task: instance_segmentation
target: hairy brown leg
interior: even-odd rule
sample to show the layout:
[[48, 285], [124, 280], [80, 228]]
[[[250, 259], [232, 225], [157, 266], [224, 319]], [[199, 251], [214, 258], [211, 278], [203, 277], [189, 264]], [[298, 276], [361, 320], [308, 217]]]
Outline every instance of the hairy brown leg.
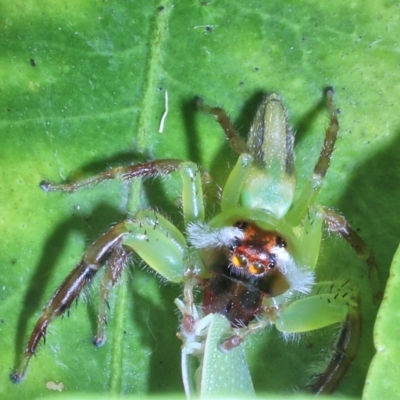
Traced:
[[[45, 337], [48, 325], [56, 318], [64, 313], [78, 296], [82, 290], [91, 280], [95, 274], [107, 261], [111, 260], [110, 268], [102, 282], [103, 286], [100, 294], [104, 300], [100, 302], [99, 319], [99, 329], [94, 343], [101, 344], [105, 339], [106, 303], [109, 290], [118, 278], [123, 267], [126, 252], [121, 245], [124, 235], [132, 233], [130, 229], [140, 228], [140, 220], [138, 227], [136, 222], [127, 220], [115, 226], [98, 239], [92, 246], [87, 249], [81, 261], [60, 286], [44, 309], [31, 335], [25, 350], [22, 363], [11, 376], [12, 381], [18, 383], [23, 379], [30, 360], [36, 349], [40, 339]], [[127, 181], [137, 178], [154, 177], [160, 175], [166, 175], [179, 170], [183, 185], [182, 205], [185, 217], [187, 221], [204, 218], [204, 212], [200, 179], [197, 168], [193, 163], [172, 159], [165, 159], [146, 163], [115, 168], [84, 180], [65, 184], [53, 184], [45, 181], [41, 185], [43, 189], [49, 191], [67, 191], [72, 192], [82, 187], [95, 185], [105, 180], [120, 178]]]
[[113, 288], [118, 281], [125, 266], [128, 258], [132, 251], [130, 249], [126, 249], [122, 247], [117, 247], [112, 253], [108, 261], [104, 274], [100, 283], [99, 298], [98, 322], [96, 334], [93, 338], [93, 344], [99, 347], [103, 346], [106, 341], [107, 309], [109, 308], [108, 298], [110, 290]]
[[11, 379], [14, 383], [18, 383], [22, 381], [25, 375], [31, 357], [35, 354], [37, 346], [41, 339], [45, 337], [48, 326], [53, 320], [62, 315], [68, 310], [75, 299], [77, 299], [83, 288], [90, 283], [95, 274], [101, 269], [111, 255], [115, 265], [117, 261], [118, 254], [124, 254], [119, 251], [121, 247], [120, 243], [127, 231], [124, 223], [120, 223], [109, 230], [104, 234], [87, 249], [78, 265], [75, 267], [56, 291], [48, 303], [44, 308], [33, 330], [24, 353], [22, 362], [16, 370], [10, 375]]
[[[316, 382], [312, 384], [311, 388], [314, 394], [332, 393], [340, 382], [358, 353], [359, 342], [361, 335], [361, 317], [359, 309], [352, 307], [350, 310], [342, 327], [335, 351], [326, 370], [319, 376]], [[381, 300], [382, 296], [379, 285], [378, 273], [378, 269], [374, 255], [371, 249], [353, 229], [343, 216], [331, 210], [322, 207], [318, 207], [319, 212], [326, 223], [330, 232], [335, 232], [348, 242], [355, 252], [364, 259], [368, 267], [369, 278], [372, 284], [372, 290], [373, 300], [377, 303]], [[342, 286], [346, 286], [347, 282]]]
[[244, 153], [248, 153], [248, 149], [246, 144], [237, 132], [233, 124], [228, 116], [224, 110], [218, 107], [210, 107], [204, 104], [201, 99], [197, 99], [197, 107], [203, 112], [208, 113], [213, 115], [224, 131], [226, 136], [229, 141], [231, 146], [236, 152], [240, 154]]
[[319, 177], [322, 181], [328, 169], [330, 164], [330, 160], [333, 152], [335, 143], [337, 139], [339, 128], [339, 124], [336, 111], [333, 102], [333, 88], [327, 88], [325, 92], [327, 99], [327, 105], [329, 113], [330, 118], [330, 122], [328, 128], [327, 128], [324, 142], [323, 147], [318, 160], [314, 168], [314, 175]]
[[287, 222], [295, 226], [299, 224], [304, 217], [310, 205], [314, 204], [316, 198], [322, 186], [324, 178], [329, 168], [332, 155], [339, 131], [339, 124], [335, 107], [333, 103], [333, 89], [329, 87], [325, 91], [330, 121], [325, 133], [324, 143], [311, 177], [298, 198], [287, 214], [285, 218]]
[[342, 380], [358, 353], [360, 343], [362, 322], [359, 304], [359, 291], [357, 286], [349, 279], [345, 281], [328, 281], [316, 283], [311, 294], [316, 299], [329, 303], [327, 310], [337, 302], [337, 306], [347, 310], [336, 336], [333, 347], [327, 360], [327, 365], [321, 373], [313, 377], [311, 381], [307, 386], [308, 390], [315, 394], [328, 394], [333, 393]]
[[83, 187], [96, 185], [106, 180], [115, 179], [120, 179], [124, 181], [129, 181], [136, 178], [145, 177], [154, 177], [160, 175], [166, 175], [178, 170], [182, 165], [183, 161], [175, 159], [164, 159], [149, 162], [126, 166], [117, 167], [113, 168], [91, 177], [74, 182], [57, 184], [46, 181], [40, 182], [40, 187], [45, 191], [60, 191], [73, 192]]
[[354, 230], [343, 216], [329, 209], [321, 207], [320, 210], [324, 219], [328, 226], [329, 231], [338, 233], [341, 237], [347, 241], [356, 253], [358, 255], [364, 259], [368, 266], [369, 277], [373, 285], [374, 297], [375, 301], [381, 301], [381, 295], [378, 274], [378, 269], [374, 255], [372, 250]]
[[350, 308], [349, 312], [344, 323], [343, 323], [337, 343], [327, 368], [317, 377], [316, 381], [311, 384], [311, 391], [315, 394], [328, 394], [333, 393], [347, 372], [351, 364], [358, 354], [360, 337], [361, 337], [361, 327], [362, 323], [359, 308]]

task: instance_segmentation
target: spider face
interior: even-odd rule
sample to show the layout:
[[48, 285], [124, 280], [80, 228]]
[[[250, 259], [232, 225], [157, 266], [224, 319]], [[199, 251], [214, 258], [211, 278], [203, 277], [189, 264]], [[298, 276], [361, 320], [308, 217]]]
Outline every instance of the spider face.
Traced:
[[270, 274], [272, 270], [276, 268], [279, 255], [285, 249], [286, 245], [283, 239], [274, 232], [263, 231], [254, 224], [244, 222], [240, 222], [236, 225], [243, 231], [244, 235], [243, 239], [234, 244], [229, 258], [233, 274], [244, 275], [258, 279], [261, 279]]
[[[330, 122], [326, 132], [324, 145], [309, 181], [302, 190], [296, 193], [293, 144], [294, 136], [288, 124], [286, 112], [279, 97], [275, 93], [264, 98], [256, 114], [247, 142], [243, 141], [222, 109], [208, 107], [199, 102], [199, 108], [217, 119], [232, 147], [239, 155], [238, 160], [228, 177], [221, 196], [219, 212], [208, 222], [205, 217], [201, 177], [198, 166], [190, 162], [173, 159], [165, 159], [113, 169], [82, 181], [60, 184], [41, 182], [40, 187], [46, 191], [73, 191], [100, 183], [105, 180], [118, 178], [127, 180], [179, 173], [182, 181], [182, 208], [186, 227], [183, 233], [160, 213], [146, 209], [140, 210], [133, 219], [127, 219], [113, 226], [88, 248], [80, 261], [63, 282], [46, 305], [33, 330], [24, 353], [23, 361], [10, 378], [16, 383], [24, 378], [29, 362], [46, 330], [49, 323], [67, 310], [85, 286], [89, 284], [100, 269], [104, 269], [100, 290], [99, 325], [93, 341], [96, 345], [104, 345], [106, 338], [107, 303], [109, 292], [118, 280], [131, 253], [135, 253], [163, 278], [169, 281], [184, 284], [183, 299], [175, 300], [182, 314], [182, 323], [179, 335], [183, 342], [182, 356], [183, 378], [186, 394], [191, 395], [193, 391], [189, 383], [189, 358], [198, 357], [203, 365], [207, 328], [212, 314], [221, 314], [229, 320], [231, 326], [230, 337], [219, 344], [220, 350], [227, 352], [238, 346], [249, 335], [273, 324], [285, 336], [317, 329], [339, 322], [342, 327], [326, 370], [322, 372], [312, 388], [315, 393], [327, 393], [333, 391], [344, 375], [357, 353], [361, 322], [357, 300], [357, 291], [350, 288], [349, 282], [335, 281], [315, 283], [314, 273], [317, 263], [324, 224], [345, 239], [357, 253], [365, 256], [371, 271], [375, 272], [375, 261], [368, 248], [341, 215], [314, 204], [330, 162], [338, 131], [338, 122], [332, 99], [333, 93], [329, 88], [326, 92]], [[193, 290], [197, 287], [204, 288], [201, 306], [196, 303]]]
[[274, 232], [263, 231], [255, 223], [240, 221], [234, 225], [244, 234], [234, 240], [228, 252], [219, 250], [219, 254], [210, 265], [207, 261], [207, 257], [203, 258], [206, 264], [213, 274], [205, 286], [202, 307], [205, 314], [214, 313], [219, 313], [227, 317], [233, 327], [247, 326], [257, 315], [260, 311], [263, 297], [275, 297], [287, 292], [291, 286], [284, 272], [285, 259], [291, 257], [286, 252], [284, 240]]

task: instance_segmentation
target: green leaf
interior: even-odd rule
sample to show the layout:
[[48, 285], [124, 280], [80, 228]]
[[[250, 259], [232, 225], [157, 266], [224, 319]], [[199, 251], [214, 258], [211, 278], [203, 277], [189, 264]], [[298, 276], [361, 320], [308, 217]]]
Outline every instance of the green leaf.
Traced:
[[363, 395], [363, 399], [376, 399], [384, 393], [385, 397], [390, 398], [395, 398], [398, 394], [398, 387], [397, 383], [400, 370], [399, 362], [398, 327], [399, 312], [398, 311], [400, 287], [399, 275], [400, 267], [400, 246], [393, 259], [390, 274], [383, 301], [378, 314], [374, 330], [374, 342], [377, 349], [377, 353], [374, 357], [367, 377], [365, 389]]
[[[96, 323], [97, 294], [96, 283], [71, 310], [70, 316], [55, 321], [38, 353], [32, 361], [25, 382], [16, 386], [7, 377], [20, 358], [36, 317], [59, 283], [79, 260], [85, 248], [113, 223], [133, 214], [138, 204], [158, 207], [179, 224], [181, 212], [174, 206], [179, 195], [179, 178], [145, 182], [143, 194], [116, 181], [72, 194], [45, 193], [37, 186], [43, 178], [55, 181], [87, 175], [117, 165], [145, 159], [178, 158], [194, 160], [221, 186], [236, 159], [211, 116], [197, 114], [193, 99], [201, 95], [206, 103], [223, 106], [245, 135], [262, 92], [280, 92], [297, 129], [296, 150], [299, 185], [305, 184], [321, 147], [328, 114], [320, 104], [323, 88], [331, 84], [336, 90], [335, 102], [340, 111], [341, 133], [319, 202], [342, 212], [376, 253], [383, 285], [400, 235], [398, 215], [400, 170], [398, 166], [399, 126], [397, 96], [400, 70], [397, 45], [400, 29], [397, 5], [391, 2], [301, 2], [225, 1], [169, 2], [116, 0], [111, 2], [75, 1], [66, 2], [5, 0], [0, 4], [0, 172], [1, 235], [0, 322], [0, 397], [30, 399], [52, 394], [53, 383], [62, 384], [65, 394], [168, 394], [183, 393], [180, 371], [180, 344], [175, 335], [178, 325], [173, 299], [182, 292], [179, 286], [160, 284], [159, 280], [145, 269], [130, 267], [112, 296], [106, 346], [96, 350], [90, 342]], [[256, 392], [294, 392], [310, 374], [310, 365], [323, 358], [332, 337], [323, 332], [304, 337], [299, 343], [286, 343], [273, 331], [253, 338], [246, 348]], [[320, 278], [350, 278], [360, 286], [363, 317], [363, 337], [359, 354], [338, 393], [360, 398], [368, 366], [373, 355], [372, 330], [376, 309], [371, 300], [366, 268], [339, 239], [330, 236], [323, 241], [320, 262]], [[163, 134], [157, 133], [164, 108], [165, 89], [169, 95], [169, 110]]]
[[201, 387], [201, 398], [207, 399], [211, 397], [228, 396], [238, 396], [249, 399], [254, 398], [255, 394], [247, 364], [244, 351], [242, 345], [225, 354], [218, 350], [218, 346], [229, 334], [230, 323], [223, 315], [215, 314], [210, 325], [206, 342], [202, 368]]

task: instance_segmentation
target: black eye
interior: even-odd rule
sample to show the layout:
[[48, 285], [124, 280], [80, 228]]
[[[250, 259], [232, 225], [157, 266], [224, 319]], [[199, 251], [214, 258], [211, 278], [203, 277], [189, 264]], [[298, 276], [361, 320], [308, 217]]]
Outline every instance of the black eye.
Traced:
[[248, 228], [248, 223], [244, 221], [238, 221], [238, 222], [234, 224], [234, 226], [242, 230], [246, 230], [247, 226]]
[[271, 269], [275, 267], [276, 265], [276, 255], [274, 254], [270, 254], [269, 259], [269, 263], [268, 267]]
[[232, 241], [232, 243], [230, 249], [233, 250], [239, 246], [241, 245], [242, 240], [239, 238], [234, 238]]
[[285, 240], [281, 237], [277, 236], [276, 241], [277, 246], [281, 248], [286, 248], [287, 245]]

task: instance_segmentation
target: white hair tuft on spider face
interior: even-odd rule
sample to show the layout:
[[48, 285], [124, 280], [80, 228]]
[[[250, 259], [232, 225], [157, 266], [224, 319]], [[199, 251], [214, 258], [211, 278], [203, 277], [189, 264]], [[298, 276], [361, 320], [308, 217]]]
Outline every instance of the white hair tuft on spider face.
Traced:
[[277, 262], [277, 266], [281, 271], [285, 275], [286, 275], [289, 282], [293, 291], [298, 291], [298, 292], [306, 294], [310, 292], [312, 287], [315, 282], [315, 277], [314, 273], [306, 268], [300, 267], [296, 264], [292, 256], [288, 252], [285, 248], [280, 247], [276, 246], [271, 251], [276, 257]]
[[193, 222], [189, 223], [187, 228], [188, 240], [191, 245], [196, 248], [205, 248], [228, 247], [232, 245], [235, 240], [244, 238], [244, 233], [239, 228], [235, 227], [226, 227], [215, 229], [213, 229], [206, 224], [201, 222]]

